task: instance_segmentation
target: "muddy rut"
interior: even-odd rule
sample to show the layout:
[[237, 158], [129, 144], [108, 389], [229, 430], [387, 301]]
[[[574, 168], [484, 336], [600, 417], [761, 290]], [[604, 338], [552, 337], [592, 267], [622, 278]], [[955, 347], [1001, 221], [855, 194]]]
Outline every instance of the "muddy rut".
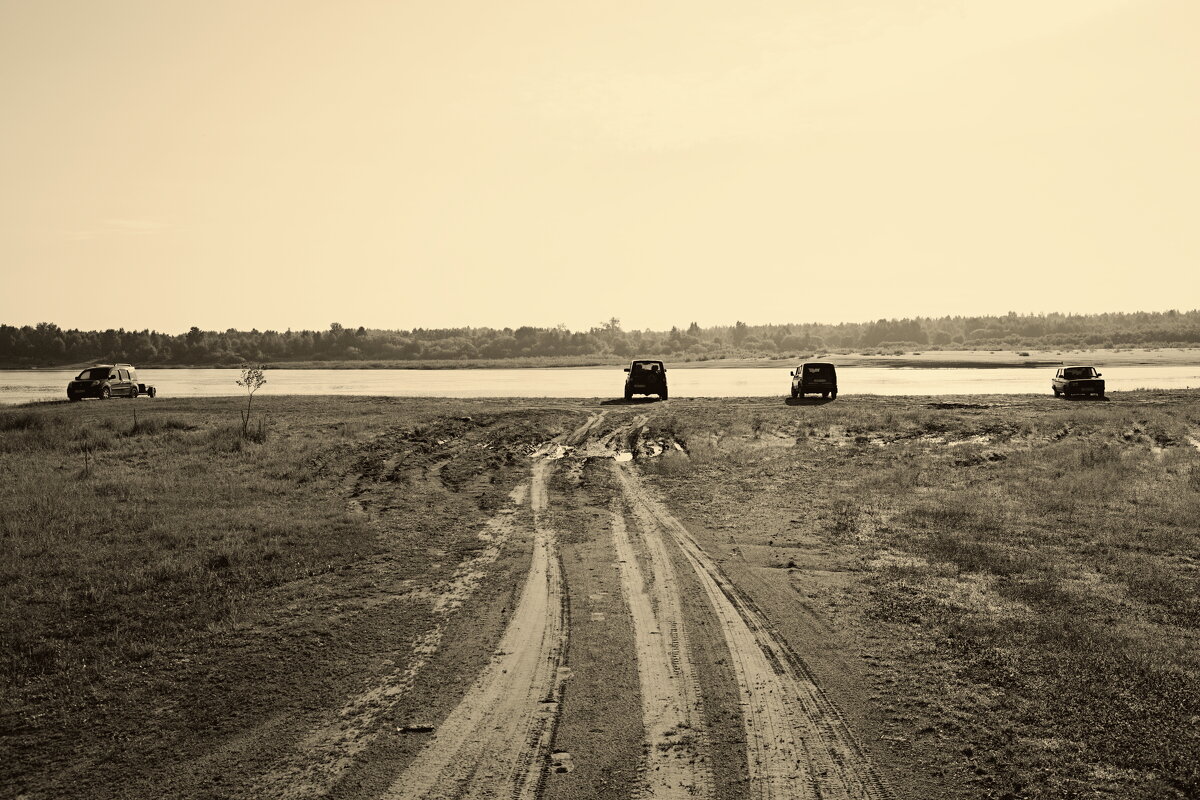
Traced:
[[[571, 771], [579, 759], [603, 760], [603, 752], [556, 753], [554, 739], [570, 674], [570, 597], [561, 560], [558, 524], [575, 537], [580, 518], [551, 505], [552, 490], [564, 506], [592, 508], [607, 518], [614, 562], [588, 568], [615, 570], [632, 637], [628, 650], [606, 655], [636, 664], [642, 754], [636, 780], [590, 792], [595, 797], [676, 799], [729, 797], [716, 783], [703, 684], [690, 641], [680, 571], [688, 576], [690, 603], [706, 604], [707, 638], [728, 653], [716, 663], [729, 674], [738, 694], [725, 698], [729, 722], [739, 721], [745, 739], [743, 781], [736, 796], [768, 800], [799, 798], [855, 800], [884, 798], [887, 794], [838, 712], [791, 649], [747, 595], [735, 587], [700, 543], [643, 484], [635, 464], [635, 454], [655, 455], [641, 440], [646, 416], [599, 413], [569, 432], [531, 449], [529, 479], [517, 487], [506, 506], [483, 527], [488, 546], [461, 566], [435, 601], [436, 625], [414, 641], [414, 652], [404, 668], [332, 712], [326, 724], [310, 732], [291, 757], [255, 782], [263, 794], [293, 798], [325, 796], [363, 755], [393, 703], [413, 688], [415, 678], [442, 644], [444, 622], [475, 589], [505, 541], [531, 540], [531, 559], [512, 612], [490, 660], [415, 755], [366, 796], [388, 800], [428, 800], [458, 798], [540, 798], [551, 774]], [[609, 476], [587, 490], [578, 483], [585, 469]], [[723, 750], [724, 765], [738, 762]]]
[[701, 704], [698, 683], [689, 657], [677, 582], [662, 539], [652, 533], [639, 537], [650, 571], [649, 581], [641, 566], [625, 522], [623, 502], [614, 498], [611, 526], [621, 577], [622, 592], [632, 619], [641, 692], [643, 723], [647, 738], [644, 789], [648, 797], [663, 798], [710, 797], [713, 791], [711, 770], [697, 750], [698, 739], [703, 736]]
[[567, 632], [564, 611], [564, 591], [554, 532], [544, 521], [547, 498], [545, 480], [552, 463], [539, 459], [534, 464], [530, 498], [535, 526], [532, 562], [516, 609], [489, 666], [450, 715], [439, 726], [432, 741], [383, 796], [389, 800], [416, 800], [420, 798], [533, 798], [537, 793], [542, 768], [548, 759], [564, 672], [562, 662]]
[[799, 660], [774, 633], [766, 620], [723, 574], [690, 533], [646, 490], [630, 466], [613, 464], [625, 497], [640, 519], [646, 520], [647, 537], [667, 537], [677, 546], [699, 580], [721, 624], [727, 642], [741, 698], [746, 737], [750, 778], [749, 797], [763, 800], [789, 798], [881, 798], [887, 795], [838, 711], [809, 676]]

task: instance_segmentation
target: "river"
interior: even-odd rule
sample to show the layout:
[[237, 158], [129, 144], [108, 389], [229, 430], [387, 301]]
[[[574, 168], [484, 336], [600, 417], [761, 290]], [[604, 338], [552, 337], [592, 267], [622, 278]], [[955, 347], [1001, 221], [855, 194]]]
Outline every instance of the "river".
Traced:
[[[617, 397], [622, 393], [623, 373], [620, 367], [485, 369], [424, 370], [271, 369], [259, 396], [278, 394], [402, 396], [407, 397]], [[928, 395], [1049, 393], [1053, 368], [954, 368], [839, 367], [840, 396], [858, 394], [897, 395]], [[672, 397], [739, 397], [785, 395], [791, 386], [787, 368], [676, 368], [668, 371]], [[235, 383], [240, 371], [233, 369], [140, 369], [141, 381], [157, 386], [159, 398], [240, 395], [245, 391]], [[1200, 366], [1131, 366], [1106, 369], [1104, 375], [1110, 393], [1138, 389], [1200, 389]], [[65, 387], [76, 371], [54, 370], [0, 370], [0, 405], [65, 399]]]

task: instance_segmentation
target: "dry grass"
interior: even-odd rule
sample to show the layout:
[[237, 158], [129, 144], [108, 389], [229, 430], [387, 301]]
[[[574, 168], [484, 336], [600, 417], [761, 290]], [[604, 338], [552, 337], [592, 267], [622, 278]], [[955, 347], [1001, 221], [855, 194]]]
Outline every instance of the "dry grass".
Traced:
[[[575, 417], [569, 410], [538, 411], [507, 401], [440, 401], [268, 396], [255, 403], [257, 425], [243, 437], [236, 398], [59, 404], [0, 410], [0, 634], [0, 796], [229, 796], [228, 785], [246, 783], [256, 768], [225, 747], [289, 748], [314, 709], [362, 690], [363, 681], [389, 665], [430, 622], [422, 604], [382, 605], [405, 583], [441, 585], [462, 558], [483, 545], [477, 533], [527, 470], [526, 453]], [[485, 651], [460, 660], [465, 671], [476, 669]], [[294, 726], [267, 737], [258, 730], [277, 725]]]
[[176, 401], [171, 412], [110, 404], [0, 413], [0, 587], [0, 677], [11, 692], [38, 682], [37, 692], [59, 703], [70, 703], [85, 693], [91, 680], [117, 665], [144, 658], [181, 636], [224, 622], [261, 590], [315, 570], [332, 569], [366, 546], [365, 533], [343, 506], [302, 501], [321, 479], [312, 456], [326, 445], [318, 439], [292, 436], [266, 446], [241, 437], [239, 423], [221, 414], [194, 410]]
[[[888, 679], [904, 704], [943, 709], [942, 716], [900, 716], [898, 738], [918, 740], [937, 730], [941, 747], [973, 765], [976, 796], [1047, 797], [1099, 796], [1156, 798], [1200, 795], [1200, 582], [1196, 538], [1200, 525], [1200, 455], [1187, 439], [1196, 432], [1200, 401], [1186, 394], [1146, 394], [1104, 404], [1009, 398], [971, 399], [957, 407], [935, 408], [921, 400], [865, 399], [802, 407], [715, 405], [676, 414], [662, 426], [682, 442], [703, 443], [687, 462], [645, 466], [669, 490], [681, 495], [701, 484], [729, 503], [806, 508], [801, 527], [835, 548], [840, 564], [861, 574], [862, 623], [889, 641], [897, 666]], [[762, 448], [772, 435], [796, 438], [792, 447]], [[980, 751], [995, 763], [978, 764]]]

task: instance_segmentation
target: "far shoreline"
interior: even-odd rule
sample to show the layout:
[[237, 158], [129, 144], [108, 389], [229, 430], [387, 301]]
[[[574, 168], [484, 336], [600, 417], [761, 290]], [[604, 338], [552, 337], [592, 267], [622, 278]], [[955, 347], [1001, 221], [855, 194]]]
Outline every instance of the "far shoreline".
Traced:
[[[1143, 348], [1101, 349], [983, 350], [877, 351], [867, 350], [836, 353], [802, 353], [791, 356], [720, 358], [697, 360], [664, 358], [668, 369], [713, 369], [786, 368], [804, 361], [828, 361], [844, 367], [951, 369], [1046, 368], [1070, 364], [1083, 364], [1101, 367], [1156, 366], [1200, 366], [1200, 348]], [[270, 370], [398, 370], [595, 369], [620, 367], [628, 363], [628, 358], [579, 356], [575, 357], [455, 360], [451, 361], [325, 361], [264, 362], [264, 368]], [[151, 363], [134, 364], [140, 370], [217, 369], [238, 370], [242, 364], [157, 364]], [[102, 361], [50, 365], [3, 365], [0, 370], [29, 372], [78, 370]]]

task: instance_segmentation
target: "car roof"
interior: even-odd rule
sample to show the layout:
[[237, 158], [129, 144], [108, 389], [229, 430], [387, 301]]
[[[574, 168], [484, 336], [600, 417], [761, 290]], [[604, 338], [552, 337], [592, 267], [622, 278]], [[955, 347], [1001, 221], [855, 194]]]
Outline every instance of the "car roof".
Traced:
[[651, 363], [660, 364], [664, 363], [660, 360], [650, 359], [633, 359], [632, 363]]
[[1093, 368], [1095, 368], [1094, 365], [1065, 365], [1061, 368], [1064, 369]]
[[824, 366], [833, 367], [834, 364], [827, 362], [801, 362], [799, 366]]

